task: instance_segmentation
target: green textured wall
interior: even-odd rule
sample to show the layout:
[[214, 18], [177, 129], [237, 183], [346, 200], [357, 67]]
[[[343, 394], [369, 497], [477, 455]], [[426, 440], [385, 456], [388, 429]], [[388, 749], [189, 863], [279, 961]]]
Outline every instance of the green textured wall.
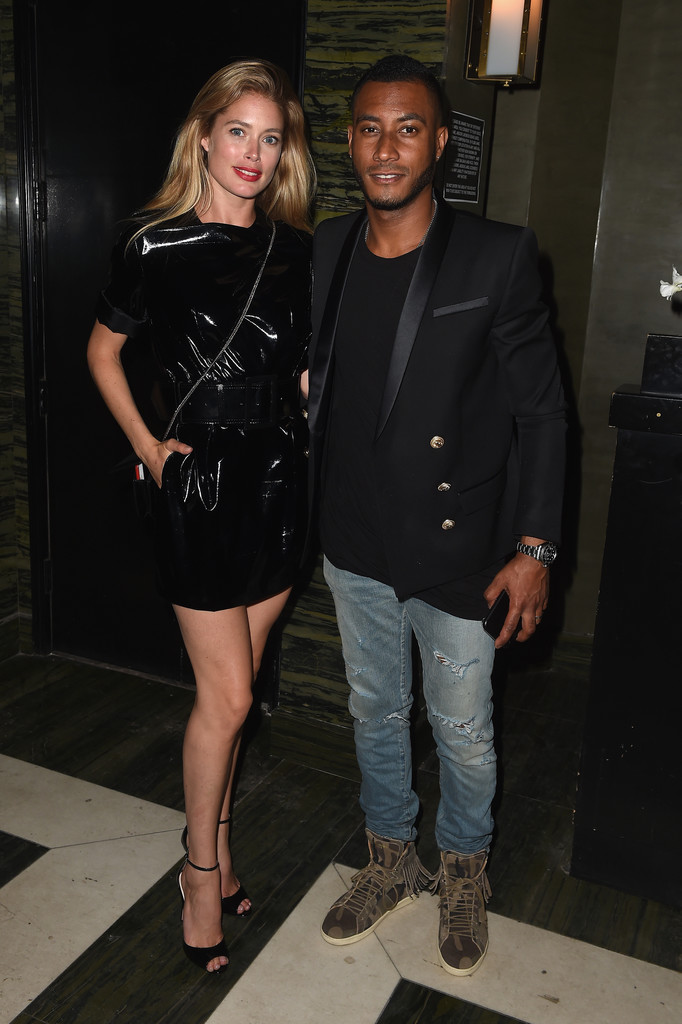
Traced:
[[28, 517], [26, 463], [26, 430], [24, 400], [23, 342], [20, 270], [17, 162], [16, 155], [16, 116], [14, 85], [14, 58], [12, 2], [0, 0], [0, 94], [2, 102], [0, 117], [0, 196], [3, 205], [0, 220], [0, 660], [31, 647]]
[[318, 172], [318, 219], [359, 207], [361, 200], [350, 170], [346, 129], [349, 122], [348, 101], [356, 80], [369, 66], [381, 57], [393, 52], [405, 53], [423, 62], [440, 78], [445, 55], [447, 0], [320, 0], [308, 0], [305, 92], [304, 105], [311, 129], [312, 146]]

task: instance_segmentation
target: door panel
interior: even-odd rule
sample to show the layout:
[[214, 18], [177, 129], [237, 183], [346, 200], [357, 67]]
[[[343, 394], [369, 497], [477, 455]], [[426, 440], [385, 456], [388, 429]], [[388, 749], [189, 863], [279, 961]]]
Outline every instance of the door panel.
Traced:
[[[96, 392], [88, 374], [85, 353], [98, 293], [106, 279], [110, 249], [124, 218], [147, 200], [159, 185], [171, 152], [173, 137], [197, 90], [213, 71], [241, 54], [267, 57], [286, 68], [300, 92], [305, 20], [304, 0], [261, 0], [260, 4], [207, 2], [179, 3], [73, 0], [66, 6], [47, 0], [30, 3], [18, 1], [16, 21], [25, 145], [22, 174], [42, 185], [42, 201], [26, 219], [26, 251], [35, 240], [35, 272], [27, 275], [27, 303], [37, 311], [29, 339], [36, 379], [27, 381], [30, 417], [39, 387], [46, 395], [42, 419], [32, 427], [36, 441], [29, 453], [34, 496], [44, 494], [46, 508], [32, 506], [31, 516], [45, 527], [33, 531], [34, 587], [48, 586], [48, 609], [37, 647], [179, 680], [188, 673], [173, 613], [155, 591], [148, 523], [136, 516], [130, 448]], [[151, 417], [151, 361], [143, 348], [128, 341], [123, 356], [136, 398]]]

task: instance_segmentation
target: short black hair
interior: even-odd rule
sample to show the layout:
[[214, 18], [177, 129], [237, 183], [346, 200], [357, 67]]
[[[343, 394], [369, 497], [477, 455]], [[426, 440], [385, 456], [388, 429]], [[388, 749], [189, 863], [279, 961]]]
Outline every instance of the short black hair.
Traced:
[[421, 82], [433, 96], [441, 122], [444, 114], [443, 98], [439, 82], [435, 75], [422, 62], [403, 54], [393, 54], [382, 58], [364, 72], [357, 82], [352, 94], [350, 104], [351, 114], [353, 114], [357, 96], [362, 87], [369, 82]]

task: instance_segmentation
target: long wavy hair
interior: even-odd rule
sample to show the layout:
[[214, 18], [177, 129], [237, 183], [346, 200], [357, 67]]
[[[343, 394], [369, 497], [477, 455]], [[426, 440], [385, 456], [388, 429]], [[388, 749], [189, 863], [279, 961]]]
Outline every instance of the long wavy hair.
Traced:
[[145, 223], [143, 230], [194, 210], [200, 214], [209, 207], [212, 199], [212, 188], [201, 140], [209, 135], [217, 117], [231, 105], [246, 94], [255, 93], [276, 103], [283, 115], [284, 125], [282, 153], [273, 178], [265, 190], [256, 197], [256, 203], [271, 219], [283, 221], [299, 229], [311, 231], [311, 205], [315, 182], [315, 170], [306, 140], [304, 116], [301, 105], [285, 72], [266, 60], [238, 60], [217, 71], [199, 91], [177, 136], [172, 157], [161, 189], [142, 209], [159, 214]]

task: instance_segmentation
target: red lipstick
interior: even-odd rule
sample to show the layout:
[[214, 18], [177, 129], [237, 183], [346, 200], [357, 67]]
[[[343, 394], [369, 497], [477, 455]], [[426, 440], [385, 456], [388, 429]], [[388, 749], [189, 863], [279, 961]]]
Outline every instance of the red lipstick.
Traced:
[[254, 169], [246, 168], [236, 166], [232, 168], [236, 174], [243, 180], [251, 182], [258, 181], [262, 175], [262, 171]]

